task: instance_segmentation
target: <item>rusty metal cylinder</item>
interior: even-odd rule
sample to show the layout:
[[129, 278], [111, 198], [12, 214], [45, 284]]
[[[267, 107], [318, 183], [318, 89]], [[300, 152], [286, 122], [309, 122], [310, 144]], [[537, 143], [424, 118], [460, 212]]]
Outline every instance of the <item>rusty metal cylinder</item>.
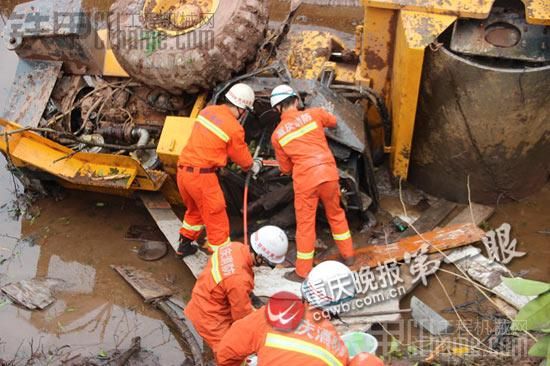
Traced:
[[409, 179], [414, 185], [430, 194], [465, 203], [468, 199], [467, 182], [470, 178], [471, 199], [475, 202], [490, 204], [509, 199], [518, 200], [535, 192], [547, 182], [550, 174], [550, 65], [503, 62], [497, 59], [468, 58], [455, 54], [443, 47], [436, 51], [426, 50], [416, 121]]

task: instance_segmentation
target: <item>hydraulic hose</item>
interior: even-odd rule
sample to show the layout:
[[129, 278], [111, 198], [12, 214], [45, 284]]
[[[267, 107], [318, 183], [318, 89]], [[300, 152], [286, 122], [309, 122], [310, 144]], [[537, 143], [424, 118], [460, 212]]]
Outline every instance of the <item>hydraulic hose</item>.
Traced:
[[[243, 201], [243, 221], [244, 243], [246, 245], [248, 245], [248, 192], [249, 188], [250, 180], [252, 176], [252, 170], [250, 169], [247, 174], [245, 181]], [[258, 157], [261, 150], [261, 147], [266, 136], [267, 128], [264, 128], [258, 144], [256, 147], [253, 157], [254, 160]]]
[[392, 120], [385, 103], [383, 98], [371, 88], [366, 87], [362, 87], [347, 85], [331, 85], [330, 88], [338, 91], [343, 90], [347, 90], [352, 91], [357, 93], [361, 96], [366, 98], [374, 105], [378, 112], [381, 118], [384, 130], [385, 146], [391, 146], [392, 128]]

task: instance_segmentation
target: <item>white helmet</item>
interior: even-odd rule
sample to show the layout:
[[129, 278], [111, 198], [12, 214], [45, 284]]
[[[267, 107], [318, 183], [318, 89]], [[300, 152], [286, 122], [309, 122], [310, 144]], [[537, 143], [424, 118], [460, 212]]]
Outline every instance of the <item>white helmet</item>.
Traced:
[[226, 95], [226, 99], [239, 108], [253, 110], [253, 107], [255, 99], [255, 93], [251, 87], [243, 83], [238, 83], [230, 88]]
[[315, 307], [326, 308], [348, 300], [355, 296], [355, 288], [353, 275], [351, 270], [345, 265], [337, 261], [325, 261], [313, 268], [306, 279], [302, 284], [302, 296], [309, 304]]
[[291, 97], [296, 97], [298, 96], [294, 89], [288, 85], [284, 84], [278, 86], [274, 88], [271, 94], [271, 106], [274, 107], [285, 100]]
[[285, 259], [288, 247], [288, 238], [283, 230], [276, 226], [264, 226], [251, 235], [251, 240], [250, 240], [252, 249], [259, 255], [263, 257], [272, 264], [281, 264]]

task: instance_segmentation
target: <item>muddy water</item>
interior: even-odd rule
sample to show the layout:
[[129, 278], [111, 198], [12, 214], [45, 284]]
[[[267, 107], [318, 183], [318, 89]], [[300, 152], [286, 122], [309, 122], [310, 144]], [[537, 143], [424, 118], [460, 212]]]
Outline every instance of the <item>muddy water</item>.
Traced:
[[[31, 342], [35, 350], [38, 345], [46, 351], [68, 344], [72, 355], [92, 356], [111, 349], [128, 347], [133, 337], [140, 336], [144, 347], [154, 352], [162, 365], [179, 365], [185, 358], [184, 348], [158, 312], [145, 305], [136, 293], [111, 269], [110, 265], [129, 265], [154, 273], [157, 280], [173, 288], [176, 294], [187, 298], [194, 282], [188, 270], [175, 258], [168, 256], [158, 262], [148, 263], [139, 260], [135, 252], [139, 243], [123, 239], [130, 225], [153, 225], [145, 209], [136, 202], [110, 197], [70, 192], [60, 201], [49, 199], [40, 200], [34, 207], [36, 217], [29, 220], [18, 219], [14, 183], [10, 175], [4, 168], [6, 164], [2, 156], [0, 174], [0, 263], [0, 285], [36, 277], [51, 277], [63, 280], [63, 290], [56, 293], [56, 302], [44, 312], [31, 312], [12, 305], [0, 306], [0, 359], [9, 360], [15, 359], [22, 363], [29, 357]], [[0, 100], [4, 102], [7, 90], [12, 82], [17, 61], [15, 55], [0, 48], [1, 71], [0, 76]]]

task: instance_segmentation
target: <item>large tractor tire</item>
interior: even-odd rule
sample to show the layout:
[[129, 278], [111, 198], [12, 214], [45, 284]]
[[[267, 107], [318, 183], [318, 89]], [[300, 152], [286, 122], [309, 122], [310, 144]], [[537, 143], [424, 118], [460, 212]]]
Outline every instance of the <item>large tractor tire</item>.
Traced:
[[111, 6], [109, 18], [110, 42], [116, 57], [121, 65], [130, 76], [150, 86], [160, 87], [174, 94], [194, 93], [211, 88], [217, 84], [228, 80], [236, 73], [242, 70], [246, 64], [256, 55], [258, 46], [264, 38], [267, 27], [268, 15], [266, 0], [221, 0], [217, 10], [209, 21], [200, 27], [178, 36], [164, 36], [147, 27], [141, 14], [145, 0], [118, 0]]

